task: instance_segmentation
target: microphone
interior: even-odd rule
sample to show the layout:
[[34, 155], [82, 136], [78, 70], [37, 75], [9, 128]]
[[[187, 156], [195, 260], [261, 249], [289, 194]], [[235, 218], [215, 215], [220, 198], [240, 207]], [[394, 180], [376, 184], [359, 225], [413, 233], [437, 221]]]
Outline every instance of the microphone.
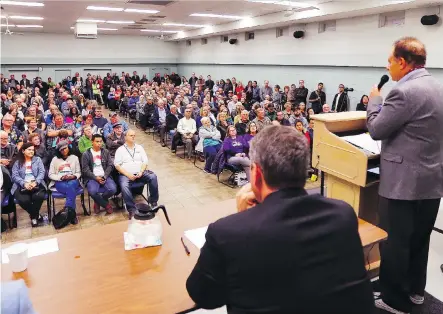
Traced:
[[380, 83], [378, 85], [378, 90], [381, 90], [384, 85], [389, 81], [389, 76], [387, 75], [383, 75], [381, 78]]

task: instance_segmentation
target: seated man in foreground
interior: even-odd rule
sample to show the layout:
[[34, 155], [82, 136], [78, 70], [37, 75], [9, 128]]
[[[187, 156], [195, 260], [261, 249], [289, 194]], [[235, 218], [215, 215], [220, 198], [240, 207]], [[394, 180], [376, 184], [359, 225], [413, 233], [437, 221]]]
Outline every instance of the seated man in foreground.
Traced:
[[238, 213], [219, 220], [208, 227], [205, 244], [201, 250], [199, 259], [186, 284], [189, 295], [200, 307], [211, 309], [227, 305], [228, 313], [295, 314], [326, 313], [349, 314], [369, 314], [374, 312], [374, 302], [370, 282], [365, 268], [362, 245], [358, 231], [358, 220], [351, 206], [341, 201], [325, 198], [319, 195], [308, 195], [304, 188], [309, 159], [309, 150], [303, 137], [293, 128], [270, 125], [257, 134], [250, 142], [251, 184], [242, 188], [237, 197]]
[[135, 204], [131, 189], [132, 185], [139, 183], [148, 184], [149, 190], [149, 196], [148, 201], [153, 207], [157, 206], [159, 196], [157, 176], [152, 171], [148, 170], [148, 159], [143, 147], [135, 143], [135, 131], [130, 129], [127, 132], [125, 139], [125, 144], [119, 147], [116, 152], [114, 162], [115, 167], [119, 174], [119, 182], [124, 202], [125, 202], [130, 219], [132, 218], [135, 208]]

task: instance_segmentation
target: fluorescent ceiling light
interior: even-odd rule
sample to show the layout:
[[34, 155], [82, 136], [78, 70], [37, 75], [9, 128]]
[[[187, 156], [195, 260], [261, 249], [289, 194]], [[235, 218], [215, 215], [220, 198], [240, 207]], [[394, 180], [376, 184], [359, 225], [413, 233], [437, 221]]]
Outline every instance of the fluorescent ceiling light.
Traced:
[[104, 23], [117, 24], [135, 24], [135, 21], [107, 21]]
[[249, 2], [261, 3], [266, 4], [270, 4], [281, 5], [290, 6], [307, 8], [308, 7], [313, 7], [311, 4], [294, 1], [284, 0], [246, 0]]
[[161, 25], [168, 26], [185, 27], [197, 27], [195, 28], [203, 27], [207, 27], [208, 25], [191, 24], [187, 24], [173, 23], [164, 23]]
[[159, 32], [164, 33], [177, 33], [181, 31], [162, 30], [146, 29], [142, 29], [139, 31], [146, 32], [157, 32], [161, 33]]
[[190, 14], [190, 16], [197, 17], [206, 17], [219, 18], [236, 19], [241, 19], [246, 18], [242, 16], [226, 15], [215, 14], [203, 13], [192, 13], [194, 14]]
[[15, 27], [15, 25], [13, 24], [0, 24], [0, 27]]
[[161, 12], [157, 10], [140, 9], [131, 9], [129, 8], [124, 10], [125, 12], [134, 13], [138, 13], [155, 14]]
[[14, 1], [10, 1], [2, 0], [1, 3], [1, 5], [12, 5], [21, 6], [38, 7], [43, 7], [44, 5], [44, 3], [32, 2], [28, 2]]
[[107, 21], [103, 20], [87, 19], [78, 19], [77, 22], [90, 23], [104, 23]]
[[41, 17], [37, 17], [25, 16], [9, 16], [9, 19], [14, 19], [31, 20], [42, 20], [45, 18]]
[[16, 27], [25, 28], [43, 28], [43, 26], [41, 25], [16, 25]]
[[116, 31], [119, 29], [113, 28], [97, 28], [97, 30], [106, 31]]
[[104, 7], [98, 6], [89, 6], [88, 5], [87, 10], [103, 11], [107, 11], [120, 12], [124, 10], [123, 8]]

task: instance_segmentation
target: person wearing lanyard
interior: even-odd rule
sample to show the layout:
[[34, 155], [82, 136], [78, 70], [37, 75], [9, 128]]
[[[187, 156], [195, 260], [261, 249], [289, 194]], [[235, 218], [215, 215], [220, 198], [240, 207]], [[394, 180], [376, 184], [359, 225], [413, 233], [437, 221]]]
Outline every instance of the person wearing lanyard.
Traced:
[[148, 159], [143, 147], [135, 143], [135, 131], [129, 129], [125, 138], [125, 144], [118, 148], [115, 155], [114, 165], [119, 174], [119, 182], [122, 193], [122, 195], [126, 205], [130, 219], [132, 218], [135, 205], [131, 190], [131, 186], [136, 183], [143, 183], [148, 184], [149, 192], [149, 196], [148, 201], [154, 208], [157, 204], [159, 197], [157, 175], [148, 169]]

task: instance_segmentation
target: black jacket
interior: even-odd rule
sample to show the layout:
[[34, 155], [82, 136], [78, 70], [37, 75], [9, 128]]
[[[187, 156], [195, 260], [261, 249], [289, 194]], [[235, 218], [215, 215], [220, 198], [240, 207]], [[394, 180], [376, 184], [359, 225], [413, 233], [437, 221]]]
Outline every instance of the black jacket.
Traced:
[[357, 104], [356, 111], [367, 111], [367, 105], [366, 107], [363, 103], [359, 102], [361, 103]]
[[[112, 158], [116, 157], [115, 156], [116, 150], [125, 143], [125, 137], [123, 133], [120, 138], [117, 138], [117, 137], [114, 132], [109, 135], [108, 136], [106, 140], [106, 146]], [[116, 143], [113, 141], [117, 141]]]
[[263, 203], [243, 212], [229, 216], [209, 225], [206, 235], [206, 242], [201, 251], [199, 259], [186, 284], [189, 295], [201, 308], [212, 309], [227, 304], [228, 314], [326, 314], [369, 314], [374, 312], [374, 303], [371, 285], [366, 272], [362, 245], [358, 231], [358, 222], [353, 208], [344, 202], [325, 198], [319, 195], [308, 195], [304, 189], [283, 189], [268, 196]]
[[183, 118], [183, 115], [179, 113], [177, 113], [178, 118], [174, 115], [170, 113], [166, 115], [166, 130], [169, 131], [177, 128], [177, 125], [179, 121], [179, 119]]
[[346, 93], [342, 93], [340, 96], [340, 94], [336, 94], [333, 101], [332, 107], [332, 111], [341, 112], [349, 111], [348, 110], [348, 97]]
[[27, 87], [31, 87], [31, 83], [29, 79], [23, 79], [20, 81], [20, 85], [21, 85], [27, 88]]
[[[323, 105], [326, 103], [326, 94], [322, 91], [318, 92], [318, 90], [312, 92], [309, 98], [309, 101], [312, 105], [312, 107], [315, 113], [316, 114], [320, 113], [322, 110]], [[319, 100], [313, 101], [313, 100], [317, 99], [320, 98]]]
[[[82, 164], [82, 175], [85, 181], [85, 185], [89, 180], [95, 180], [96, 177], [93, 172], [93, 158], [90, 149], [83, 152], [81, 166]], [[105, 175], [104, 174], [105, 179], [109, 177], [113, 169], [113, 163], [110, 155], [107, 149], [101, 148], [101, 159], [102, 165]]]

